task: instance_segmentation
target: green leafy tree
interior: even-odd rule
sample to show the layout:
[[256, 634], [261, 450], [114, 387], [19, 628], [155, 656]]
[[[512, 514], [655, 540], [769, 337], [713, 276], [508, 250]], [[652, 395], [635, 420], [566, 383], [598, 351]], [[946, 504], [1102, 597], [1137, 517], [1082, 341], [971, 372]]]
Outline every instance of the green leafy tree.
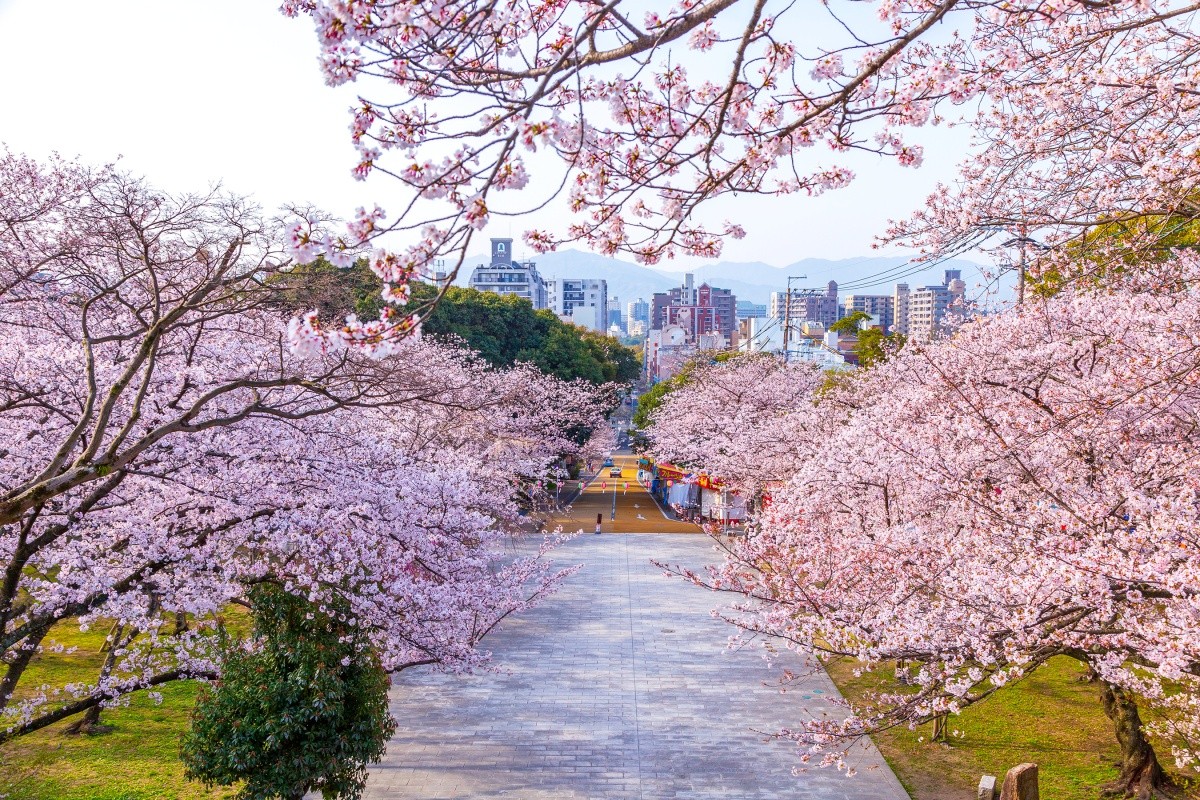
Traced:
[[254, 621], [254, 648], [247, 649], [226, 638], [222, 647], [222, 679], [202, 692], [193, 711], [190, 728], [182, 740], [181, 755], [188, 778], [225, 786], [242, 782], [237, 800], [293, 799], [317, 789], [326, 798], [361, 798], [368, 763], [378, 762], [395, 727], [387, 703], [388, 676], [360, 633], [350, 625], [277, 587], [263, 583], [249, 592]]
[[519, 352], [515, 360], [528, 361], [545, 373], [567, 380], [581, 378], [595, 384], [604, 383], [607, 379], [604, 363], [596, 357], [580, 334], [569, 326], [555, 320], [535, 347]]
[[1063, 246], [1070, 258], [1047, 258], [1044, 247], [1033, 254], [1035, 258], [1027, 284], [1034, 295], [1053, 297], [1069, 284], [1102, 286], [1130, 271], [1137, 271], [1149, 264], [1161, 264], [1175, 251], [1197, 249], [1200, 245], [1200, 221], [1192, 215], [1144, 215], [1126, 219], [1101, 222]]
[[366, 261], [360, 260], [348, 268], [340, 268], [320, 258], [309, 264], [299, 265], [287, 272], [273, 275], [268, 283], [273, 290], [275, 304], [288, 313], [303, 312], [316, 309], [323, 319], [336, 319], [353, 313], [363, 319], [370, 319], [378, 316], [383, 304], [379, 279], [369, 268]]
[[905, 345], [907, 338], [901, 333], [884, 334], [880, 328], [869, 328], [860, 332], [853, 350], [857, 356], [860, 367], [868, 368], [883, 362]]
[[860, 332], [861, 323], [871, 319], [871, 315], [861, 310], [857, 310], [838, 320], [829, 326], [829, 330], [835, 332], [852, 336], [858, 336]]
[[[410, 305], [427, 310], [422, 328], [426, 336], [460, 339], [486, 362], [496, 367], [508, 367], [519, 361], [531, 363], [544, 372], [564, 380], [583, 379], [596, 384], [608, 382], [629, 383], [641, 376], [641, 359], [637, 351], [603, 334], [565, 323], [548, 310], [535, 310], [527, 299], [514, 295], [504, 295], [451, 286], [438, 299], [438, 288], [430, 284], [413, 283]], [[377, 317], [382, 306], [378, 279], [363, 260], [344, 270], [320, 259], [272, 279], [277, 305], [289, 313], [315, 309], [326, 319], [336, 319], [352, 312], [362, 320]]]
[[624, 384], [635, 382], [641, 375], [642, 369], [641, 348], [630, 347], [607, 335], [592, 331], [583, 331], [583, 338], [594, 358], [602, 363], [606, 381]]
[[861, 367], [868, 368], [884, 361], [906, 343], [906, 337], [899, 333], [886, 334], [878, 327], [861, 328], [861, 323], [871, 319], [871, 315], [863, 311], [855, 311], [830, 325], [829, 330], [857, 338], [853, 350]]

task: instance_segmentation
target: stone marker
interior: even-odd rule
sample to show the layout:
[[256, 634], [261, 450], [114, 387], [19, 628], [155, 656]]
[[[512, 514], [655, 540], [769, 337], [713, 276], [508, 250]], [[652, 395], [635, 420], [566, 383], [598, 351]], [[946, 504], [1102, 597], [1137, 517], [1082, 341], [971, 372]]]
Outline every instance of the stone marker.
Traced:
[[977, 800], [996, 800], [996, 777], [989, 775], [982, 775], [977, 791]]
[[1022, 763], [1010, 769], [1006, 775], [1001, 789], [1000, 800], [1039, 800], [1037, 765], [1032, 763]]

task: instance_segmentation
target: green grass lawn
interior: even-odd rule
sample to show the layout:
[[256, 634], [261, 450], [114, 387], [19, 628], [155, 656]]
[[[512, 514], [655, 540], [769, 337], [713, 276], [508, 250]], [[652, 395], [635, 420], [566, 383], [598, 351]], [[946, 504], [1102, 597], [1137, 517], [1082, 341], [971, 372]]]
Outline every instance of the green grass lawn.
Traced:
[[[233, 790], [206, 790], [203, 785], [185, 780], [178, 756], [179, 735], [185, 730], [198, 687], [194, 682], [180, 682], [162, 687], [163, 702], [157, 705], [142, 691], [131, 696], [127, 707], [103, 711], [101, 722], [114, 728], [111, 734], [75, 736], [63, 733], [71, 719], [0, 746], [0, 798], [7, 800], [144, 800], [164, 798], [221, 798], [233, 796]], [[64, 625], [55, 630], [53, 638], [64, 646], [78, 648], [73, 654], [45, 652], [37, 657], [21, 682], [20, 693], [30, 693], [43, 683], [56, 687], [70, 681], [93, 681], [104, 661], [100, 649], [108, 628], [80, 632], [77, 625]]]
[[[1039, 764], [1040, 796], [1055, 800], [1098, 800], [1103, 786], [1117, 777], [1119, 752], [1111, 723], [1101, 710], [1098, 688], [1084, 680], [1084, 668], [1076, 661], [1062, 656], [1052, 660], [1024, 681], [1002, 689], [986, 700], [949, 719], [948, 730], [962, 733], [947, 743], [931, 742], [932, 724], [911, 731], [901, 726], [874, 737], [876, 744], [915, 800], [956, 800], [973, 795], [982, 774], [996, 775], [1000, 782], [1008, 768], [1027, 761]], [[827, 664], [828, 671], [845, 695], [852, 699], [879, 687], [890, 671], [855, 677], [853, 664], [840, 660]], [[1159, 748], [1160, 761], [1169, 768], [1169, 750]]]
[[[1082, 666], [1067, 658], [1054, 659], [1028, 679], [1007, 688], [950, 720], [949, 729], [963, 733], [946, 744], [929, 742], [932, 727], [891, 729], [874, 740], [915, 800], [955, 800], [972, 796], [981, 774], [1003, 776], [1008, 768], [1025, 760], [1039, 763], [1042, 797], [1054, 800], [1097, 800], [1102, 786], [1116, 777], [1117, 748], [1111, 725], [1101, 710], [1096, 687], [1082, 680]], [[186, 781], [178, 757], [178, 737], [185, 729], [198, 686], [190, 681], [163, 687], [163, 704], [154, 704], [143, 691], [132, 696], [127, 707], [105, 711], [101, 721], [114, 728], [110, 734], [71, 737], [63, 732], [69, 721], [0, 746], [0, 800], [135, 800], [165, 798], [223, 798], [232, 796], [233, 790], [207, 790], [203, 785]], [[38, 657], [23, 682], [23, 691], [33, 691], [43, 682], [50, 685], [93, 679], [104, 657], [99, 652], [106, 630], [96, 629], [81, 633], [76, 626], [64, 626], [54, 633], [57, 641], [78, 650], [72, 654], [46, 652]], [[826, 666], [846, 697], [860, 697], [891, 677], [887, 670], [855, 678], [852, 663], [837, 660]]]

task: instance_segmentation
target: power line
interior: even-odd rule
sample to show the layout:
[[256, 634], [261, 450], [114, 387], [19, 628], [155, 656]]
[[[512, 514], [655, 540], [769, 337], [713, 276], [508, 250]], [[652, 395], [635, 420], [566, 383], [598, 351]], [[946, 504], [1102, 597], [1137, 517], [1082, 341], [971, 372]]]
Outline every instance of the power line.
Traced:
[[970, 241], [962, 243], [959, 247], [940, 255], [932, 261], [915, 263], [909, 260], [900, 265], [838, 285], [839, 292], [844, 289], [849, 290], [862, 289], [905, 278], [936, 267], [972, 249], [986, 237], [977, 237]]

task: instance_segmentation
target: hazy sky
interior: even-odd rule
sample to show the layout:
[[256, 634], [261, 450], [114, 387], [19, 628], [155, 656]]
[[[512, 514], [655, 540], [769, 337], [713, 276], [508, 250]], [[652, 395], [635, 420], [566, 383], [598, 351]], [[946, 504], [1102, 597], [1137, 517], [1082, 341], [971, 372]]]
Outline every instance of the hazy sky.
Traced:
[[[347, 109], [354, 101], [355, 87], [326, 88], [316, 65], [316, 43], [308, 20], [283, 18], [272, 0], [69, 0], [0, 0], [0, 141], [16, 151], [41, 156], [53, 150], [97, 163], [120, 157], [122, 164], [168, 190], [200, 189], [216, 181], [271, 208], [286, 202], [312, 202], [340, 216], [376, 202], [386, 209], [398, 190], [386, 177], [361, 183], [349, 177], [355, 158], [349, 142]], [[805, 257], [842, 258], [872, 254], [871, 242], [891, 218], [902, 217], [920, 204], [936, 182], [953, 178], [953, 165], [963, 157], [966, 139], [960, 132], [940, 130], [928, 134], [925, 168], [903, 169], [873, 157], [857, 158], [850, 165], [860, 177], [851, 187], [817, 198], [738, 198], [723, 211], [748, 229], [747, 238], [727, 245], [723, 259], [784, 265]], [[519, 220], [492, 225], [483, 235], [520, 235]], [[662, 266], [681, 269], [696, 263], [684, 261]]]

